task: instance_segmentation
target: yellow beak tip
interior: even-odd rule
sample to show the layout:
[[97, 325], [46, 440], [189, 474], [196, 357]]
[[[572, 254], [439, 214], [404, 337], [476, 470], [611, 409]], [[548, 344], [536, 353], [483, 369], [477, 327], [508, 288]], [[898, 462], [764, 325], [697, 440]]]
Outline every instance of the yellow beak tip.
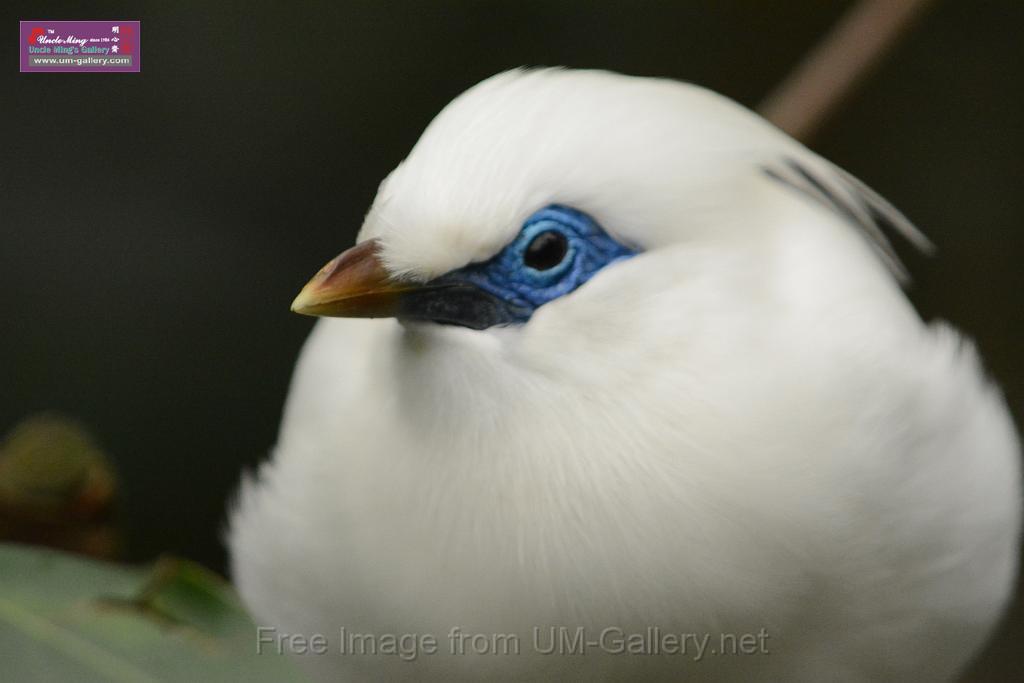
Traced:
[[397, 295], [410, 288], [394, 281], [378, 258], [379, 244], [374, 238], [358, 244], [328, 262], [302, 289], [291, 303], [290, 310], [297, 314], [313, 316], [378, 318], [395, 316]]
[[290, 305], [290, 311], [297, 314], [304, 315], [310, 315], [309, 311], [313, 303], [305, 287], [293, 300]]

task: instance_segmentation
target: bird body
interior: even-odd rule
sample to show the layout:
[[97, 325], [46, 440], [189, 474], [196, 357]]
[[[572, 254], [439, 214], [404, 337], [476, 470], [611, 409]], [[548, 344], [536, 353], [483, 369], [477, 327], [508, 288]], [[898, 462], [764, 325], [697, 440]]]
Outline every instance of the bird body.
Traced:
[[[273, 458], [242, 485], [229, 537], [235, 582], [260, 623], [291, 633], [327, 635], [331, 653], [300, 658], [325, 680], [624, 680], [946, 680], [956, 675], [985, 640], [1005, 605], [1016, 571], [1019, 500], [1017, 436], [1000, 395], [985, 377], [973, 347], [945, 323], [924, 325], [902, 293], [880, 228], [889, 224], [922, 241], [902, 216], [867, 188], [736, 104], [693, 85], [595, 72], [543, 70], [501, 73], [458, 98], [434, 120], [410, 155], [382, 185], [359, 236], [365, 253], [330, 262], [295, 303], [298, 308], [355, 316], [380, 313], [381, 281], [347, 301], [326, 297], [376, 263], [396, 298], [397, 319], [322, 319], [299, 357]], [[345, 633], [433, 636], [437, 649], [411, 657], [340, 652]], [[583, 634], [585, 655], [546, 651], [559, 633]], [[636, 634], [636, 653], [622, 652], [615, 635]], [[727, 646], [748, 635], [754, 651], [730, 652]], [[477, 634], [495, 646], [473, 650]], [[548, 233], [542, 245], [529, 226]]]

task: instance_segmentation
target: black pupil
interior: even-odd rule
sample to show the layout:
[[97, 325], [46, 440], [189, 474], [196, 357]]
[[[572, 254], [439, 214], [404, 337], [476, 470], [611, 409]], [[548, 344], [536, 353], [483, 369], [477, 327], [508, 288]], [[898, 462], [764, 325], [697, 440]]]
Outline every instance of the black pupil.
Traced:
[[548, 231], [539, 234], [531, 241], [526, 250], [524, 257], [525, 264], [529, 267], [541, 271], [550, 269], [561, 263], [569, 249], [565, 236], [557, 232]]

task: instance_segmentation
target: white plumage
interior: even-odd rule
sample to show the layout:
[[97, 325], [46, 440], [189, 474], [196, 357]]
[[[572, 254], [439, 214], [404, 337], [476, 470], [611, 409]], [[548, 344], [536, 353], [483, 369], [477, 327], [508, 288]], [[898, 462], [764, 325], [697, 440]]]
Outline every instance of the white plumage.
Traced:
[[[842, 681], [951, 679], [985, 640], [1007, 600], [1015, 574], [1019, 522], [1018, 441], [1001, 396], [985, 377], [972, 346], [945, 324], [923, 325], [879, 254], [889, 254], [878, 227], [891, 224], [921, 242], [904, 218], [863, 186], [745, 109], [694, 85], [589, 71], [543, 70], [502, 73], [473, 88], [442, 110], [404, 162], [382, 183], [359, 238], [380, 240], [380, 258], [396, 281], [420, 283], [498, 254], [535, 210], [553, 204], [575, 207], [640, 254], [608, 266], [580, 288], [537, 309], [527, 323], [476, 330], [428, 322], [325, 319], [318, 323], [298, 362], [274, 457], [242, 488], [229, 533], [234, 579], [259, 622], [289, 633], [325, 634], [336, 651], [340, 629], [367, 634], [434, 634], [440, 651], [408, 661], [390, 655], [306, 655], [300, 659], [326, 680], [591, 680], [610, 679]], [[711, 635], [767, 632], [767, 655], [612, 655], [596, 647], [583, 657], [535, 653], [533, 628], [583, 626], [592, 638], [608, 627]], [[453, 626], [467, 633], [521, 635], [521, 654], [448, 654]]]

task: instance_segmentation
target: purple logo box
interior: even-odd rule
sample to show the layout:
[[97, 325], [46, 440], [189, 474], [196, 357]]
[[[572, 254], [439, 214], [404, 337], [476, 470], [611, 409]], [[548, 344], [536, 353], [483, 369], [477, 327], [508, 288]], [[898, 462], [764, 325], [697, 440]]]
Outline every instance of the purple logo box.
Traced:
[[141, 41], [139, 21], [20, 21], [20, 72], [141, 72]]

